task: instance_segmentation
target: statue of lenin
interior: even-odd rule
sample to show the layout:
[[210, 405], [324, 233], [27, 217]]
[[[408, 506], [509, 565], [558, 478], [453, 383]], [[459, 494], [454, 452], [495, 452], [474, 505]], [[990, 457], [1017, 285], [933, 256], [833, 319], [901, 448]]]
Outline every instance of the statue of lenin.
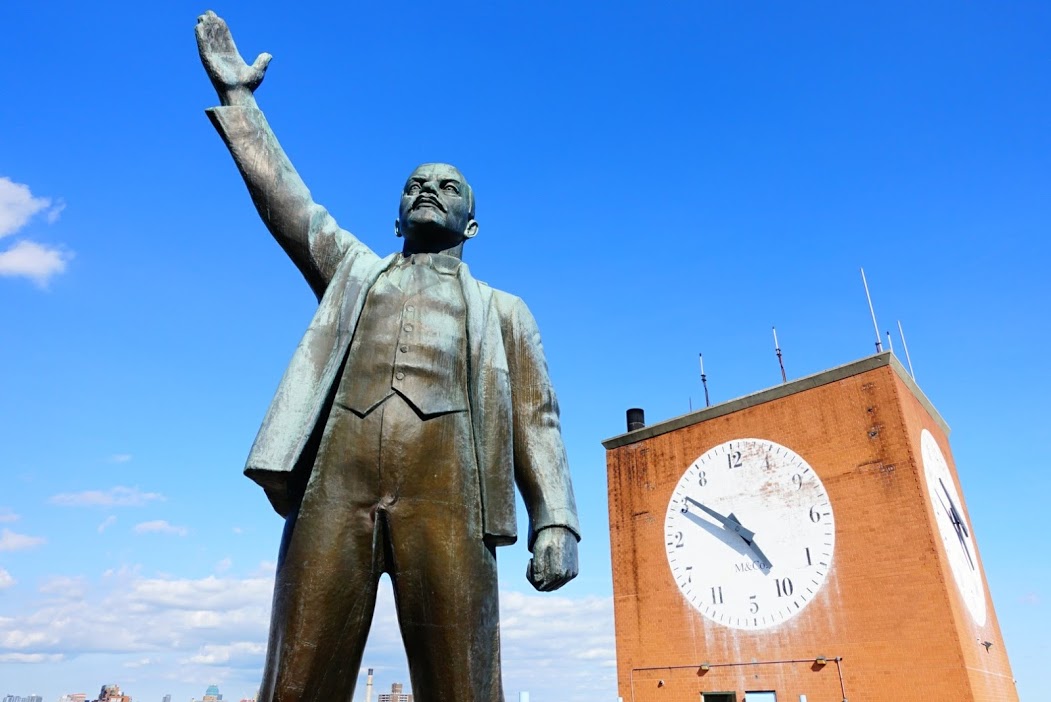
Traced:
[[222, 105], [206, 111], [232, 155], [263, 221], [315, 292], [320, 304], [291, 360], [252, 447], [245, 469], [285, 520], [277, 567], [270, 634], [259, 702], [334, 702], [351, 700], [382, 574], [390, 574], [416, 702], [501, 702], [496, 547], [516, 541], [515, 484], [528, 510], [529, 580], [538, 591], [555, 590], [576, 576], [579, 527], [560, 429], [559, 414], [535, 322], [522, 300], [475, 280], [461, 259], [463, 244], [478, 232], [473, 191], [463, 175], [449, 164], [424, 164], [411, 173], [402, 190], [395, 231], [404, 239], [403, 251], [381, 258], [336, 222], [312, 197], [279, 144], [253, 97], [271, 57], [262, 53], [251, 66], [242, 61], [225, 22], [210, 11], [198, 18], [196, 32], [200, 55]]

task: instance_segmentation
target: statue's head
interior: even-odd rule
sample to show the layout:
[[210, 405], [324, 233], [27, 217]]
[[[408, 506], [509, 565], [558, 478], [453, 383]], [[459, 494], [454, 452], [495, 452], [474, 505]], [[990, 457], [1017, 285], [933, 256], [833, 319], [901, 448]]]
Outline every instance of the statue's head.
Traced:
[[452, 165], [439, 163], [429, 163], [418, 166], [406, 181], [401, 196], [398, 219], [395, 225], [397, 235], [406, 238], [405, 250], [411, 252], [439, 252], [451, 249], [477, 234], [479, 224], [474, 220], [475, 208], [473, 191], [462, 173]]

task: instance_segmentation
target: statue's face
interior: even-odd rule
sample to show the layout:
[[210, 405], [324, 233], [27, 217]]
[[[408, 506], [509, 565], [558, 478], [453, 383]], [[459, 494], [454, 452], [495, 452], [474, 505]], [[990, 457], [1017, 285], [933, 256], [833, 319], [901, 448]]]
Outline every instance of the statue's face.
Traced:
[[451, 247], [474, 235], [477, 225], [472, 216], [472, 196], [469, 185], [459, 170], [449, 164], [425, 164], [418, 167], [407, 180], [402, 193], [399, 210], [399, 230], [410, 245], [422, 250], [440, 250]]

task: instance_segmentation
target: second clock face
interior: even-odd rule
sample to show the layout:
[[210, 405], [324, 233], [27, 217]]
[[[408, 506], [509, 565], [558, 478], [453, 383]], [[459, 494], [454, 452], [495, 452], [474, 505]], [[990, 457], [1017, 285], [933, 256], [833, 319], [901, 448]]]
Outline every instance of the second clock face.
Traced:
[[973, 536], [969, 524], [963, 515], [962, 502], [946, 461], [934, 437], [928, 430], [924, 429], [921, 434], [921, 452], [925, 477], [940, 537], [959, 591], [975, 623], [981, 626], [985, 624], [987, 618], [984, 586]]
[[833, 510], [824, 486], [808, 463], [787, 447], [763, 439], [740, 439], [717, 445], [689, 465], [672, 493], [665, 521], [665, 542], [671, 572], [684, 598], [709, 620], [728, 627], [752, 630], [778, 626], [800, 613], [816, 596], [831, 569], [835, 538]]

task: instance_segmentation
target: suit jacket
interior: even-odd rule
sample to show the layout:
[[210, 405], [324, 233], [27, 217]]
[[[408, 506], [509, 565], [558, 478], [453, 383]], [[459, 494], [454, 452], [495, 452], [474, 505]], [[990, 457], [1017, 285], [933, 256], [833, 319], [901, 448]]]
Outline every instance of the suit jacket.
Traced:
[[[382, 259], [336, 222], [329, 212], [315, 202], [278, 143], [262, 113], [257, 108], [229, 106], [206, 111], [230, 151], [270, 232], [299, 268], [319, 300], [319, 306], [289, 364], [256, 437], [244, 473], [263, 487], [277, 512], [285, 517], [294, 505], [289, 490], [290, 476], [311, 470], [330, 405], [368, 290], [399, 253]], [[563, 525], [580, 537], [575, 505], [560, 428], [559, 413], [535, 321], [522, 300], [474, 280], [465, 264], [458, 273], [467, 311], [466, 325], [469, 353], [469, 396], [482, 503], [482, 522], [487, 540], [498, 546], [516, 541], [514, 483], [518, 485], [529, 515], [529, 548], [541, 528]]]

